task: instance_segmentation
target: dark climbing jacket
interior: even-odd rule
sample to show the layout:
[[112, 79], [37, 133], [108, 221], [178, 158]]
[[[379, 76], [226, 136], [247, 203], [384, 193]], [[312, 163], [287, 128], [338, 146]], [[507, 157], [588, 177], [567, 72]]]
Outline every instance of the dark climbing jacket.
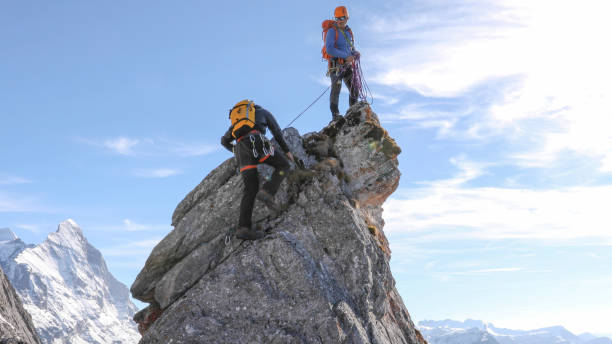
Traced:
[[229, 151], [234, 152], [234, 146], [232, 143], [235, 139], [238, 145], [242, 141], [246, 142], [247, 137], [260, 134], [265, 137], [266, 129], [269, 128], [276, 141], [285, 153], [290, 152], [289, 148], [284, 139], [280, 128], [274, 117], [270, 112], [258, 105], [255, 105], [256, 112], [255, 125], [253, 128], [245, 128], [243, 132], [237, 132], [238, 139], [236, 139], [232, 136], [233, 127], [230, 127], [226, 133], [221, 138], [221, 144]]

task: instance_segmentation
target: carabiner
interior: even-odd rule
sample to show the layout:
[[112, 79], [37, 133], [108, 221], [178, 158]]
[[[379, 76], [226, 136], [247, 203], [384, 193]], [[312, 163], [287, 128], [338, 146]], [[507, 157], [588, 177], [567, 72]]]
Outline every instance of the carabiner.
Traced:
[[249, 137], [252, 144], [252, 149], [254, 158], [258, 158], [259, 155], [256, 149], [255, 142], [255, 137], [253, 135], [249, 136]]

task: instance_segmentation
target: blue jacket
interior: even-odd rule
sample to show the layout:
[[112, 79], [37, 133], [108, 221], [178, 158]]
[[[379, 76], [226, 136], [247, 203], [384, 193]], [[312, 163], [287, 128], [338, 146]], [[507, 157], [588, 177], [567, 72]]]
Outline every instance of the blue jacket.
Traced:
[[344, 59], [352, 55], [353, 55], [354, 51], [351, 47], [351, 43], [347, 41], [346, 37], [350, 40], [354, 40], [346, 25], [346, 27], [343, 34], [341, 29], [338, 33], [338, 38], [336, 42], [336, 31], [335, 27], [330, 28], [327, 32], [326, 37], [326, 50], [329, 55], [340, 58]]

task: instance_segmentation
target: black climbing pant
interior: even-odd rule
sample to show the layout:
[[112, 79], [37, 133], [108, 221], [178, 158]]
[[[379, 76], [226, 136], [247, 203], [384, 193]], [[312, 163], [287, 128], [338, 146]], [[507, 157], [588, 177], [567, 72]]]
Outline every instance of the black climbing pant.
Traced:
[[244, 191], [240, 206], [240, 212], [239, 225], [250, 228], [252, 223], [252, 214], [255, 200], [259, 187], [259, 182], [257, 168], [257, 164], [264, 163], [275, 168], [270, 180], [263, 184], [263, 189], [271, 195], [274, 196], [278, 190], [290, 167], [289, 163], [284, 157], [281, 151], [272, 153], [271, 144], [263, 135], [257, 134], [244, 136], [237, 144], [235, 148], [235, 156], [239, 165], [244, 184]]
[[358, 91], [356, 87], [352, 84], [353, 78], [353, 72], [352, 67], [348, 67], [347, 69], [338, 73], [334, 71], [330, 72], [331, 80], [330, 107], [333, 116], [335, 114], [339, 114], [339, 97], [343, 80], [349, 92], [349, 105], [351, 106], [357, 102], [358, 96]]

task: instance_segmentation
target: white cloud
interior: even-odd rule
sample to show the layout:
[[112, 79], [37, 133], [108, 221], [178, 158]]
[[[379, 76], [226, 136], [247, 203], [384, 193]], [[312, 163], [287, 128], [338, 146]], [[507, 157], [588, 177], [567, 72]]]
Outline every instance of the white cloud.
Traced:
[[164, 178], [180, 174], [181, 172], [180, 170], [174, 169], [139, 169], [134, 171], [134, 175], [139, 177], [150, 178]]
[[[430, 276], [439, 280], [439, 281], [446, 282], [452, 281], [454, 277], [460, 276], [462, 277], [466, 277], [482, 276], [494, 274], [519, 272], [536, 273], [540, 274], [546, 272], [550, 272], [550, 270], [546, 271], [540, 270], [531, 270], [520, 267], [504, 267], [500, 268], [492, 268], [473, 270], [447, 271], [430, 271]], [[434, 267], [429, 264], [430, 270]]]
[[0, 213], [5, 212], [48, 212], [49, 210], [39, 204], [39, 200], [31, 197], [17, 196], [11, 194], [5, 193], [0, 192]]
[[17, 224], [16, 227], [22, 229], [29, 231], [35, 234], [39, 234], [44, 232], [46, 227], [48, 226], [44, 226], [36, 224]]
[[375, 44], [385, 45], [384, 49], [377, 47], [367, 49], [385, 52], [367, 54], [369, 61], [374, 64], [375, 75], [372, 81], [390, 86], [414, 90], [427, 97], [450, 97], [462, 94], [478, 83], [491, 78], [520, 73], [528, 58], [525, 54], [516, 54], [522, 51], [529, 31], [518, 22], [521, 18], [517, 15], [518, 9], [506, 7], [501, 4], [495, 6], [476, 1], [466, 5], [460, 5], [443, 7], [421, 3], [412, 5], [403, 12], [396, 12], [383, 16], [372, 16], [372, 21], [368, 30], [375, 33]]
[[100, 224], [87, 227], [91, 230], [105, 232], [168, 232], [172, 230], [172, 226], [168, 225], [158, 224], [153, 224], [139, 223], [133, 220], [129, 219], [122, 219], [121, 224], [99, 225]]
[[170, 140], [162, 138], [157, 139], [145, 138], [116, 137], [103, 140], [77, 139], [81, 142], [94, 146], [108, 149], [117, 154], [129, 156], [169, 156], [192, 157], [206, 155], [219, 150], [219, 145], [216, 145]]
[[462, 272], [457, 272], [453, 274], [456, 274], [469, 275], [486, 274], [504, 272], [516, 272], [524, 270], [523, 268], [515, 267], [509, 267], [507, 268], [494, 268], [475, 270], [466, 271]]
[[31, 181], [25, 178], [12, 176], [0, 176], [0, 185], [5, 185], [24, 184], [31, 183]]
[[398, 103], [399, 102], [399, 98], [391, 96], [388, 96], [381, 93], [373, 93], [372, 96], [374, 99], [374, 101], [378, 100], [382, 101], [385, 105], [393, 105]]
[[201, 156], [209, 154], [214, 152], [219, 149], [219, 145], [199, 144], [195, 144], [189, 145], [185, 144], [181, 144], [177, 147], [172, 149], [174, 151], [180, 156], [186, 157]]
[[465, 188], [462, 184], [467, 177], [460, 176], [452, 179], [433, 182], [422, 188], [410, 190], [414, 196], [409, 199], [390, 199], [384, 204], [385, 231], [410, 233], [415, 241], [424, 241], [458, 239], [538, 239], [550, 241], [564, 241], [571, 245], [576, 238], [591, 240], [597, 244], [612, 244], [612, 233], [609, 229], [610, 217], [608, 200], [612, 199], [612, 186], [591, 186], [569, 187], [552, 190], [524, 189], [493, 187], [481, 187]]
[[167, 225], [160, 225], [140, 224], [135, 222], [129, 219], [124, 219], [123, 222], [123, 226], [122, 228], [127, 231], [133, 232], [138, 231], [153, 231], [164, 230], [168, 231], [171, 230], [171, 227]]
[[[599, 172], [612, 172], [612, 86], [609, 82], [612, 77], [612, 49], [607, 42], [612, 23], [608, 18], [612, 5], [610, 1], [598, 0], [579, 2], [539, 1], [513, 1], [472, 1], [466, 4], [447, 4], [443, 2], [417, 2], [389, 14], [371, 16], [369, 47], [371, 54], [364, 54], [374, 72], [374, 82], [400, 90], [413, 90], [426, 97], [456, 97], [468, 102], [481, 101], [480, 96], [467, 96], [477, 87], [486, 83], [499, 88], [498, 94], [480, 105], [480, 113], [468, 112], [472, 123], [463, 136], [475, 139], [489, 137], [488, 133], [507, 135], [514, 142], [517, 153], [513, 155], [515, 163], [524, 166], [543, 166], [563, 157], [564, 152], [571, 151], [599, 161]], [[466, 128], [458, 128], [456, 119], [463, 116], [448, 114], [436, 114], [414, 107], [395, 118], [419, 122], [422, 127], [438, 127], [440, 136], [455, 135]]]
[[109, 247], [103, 248], [100, 250], [105, 257], [137, 257], [148, 256], [152, 250], [163, 238], [161, 237], [157, 237], [151, 239], [136, 241], [120, 245]]
[[132, 149], [141, 142], [140, 140], [123, 137], [118, 138], [110, 139], [104, 141], [103, 146], [112, 150], [119, 154], [124, 155], [133, 155], [134, 153]]

